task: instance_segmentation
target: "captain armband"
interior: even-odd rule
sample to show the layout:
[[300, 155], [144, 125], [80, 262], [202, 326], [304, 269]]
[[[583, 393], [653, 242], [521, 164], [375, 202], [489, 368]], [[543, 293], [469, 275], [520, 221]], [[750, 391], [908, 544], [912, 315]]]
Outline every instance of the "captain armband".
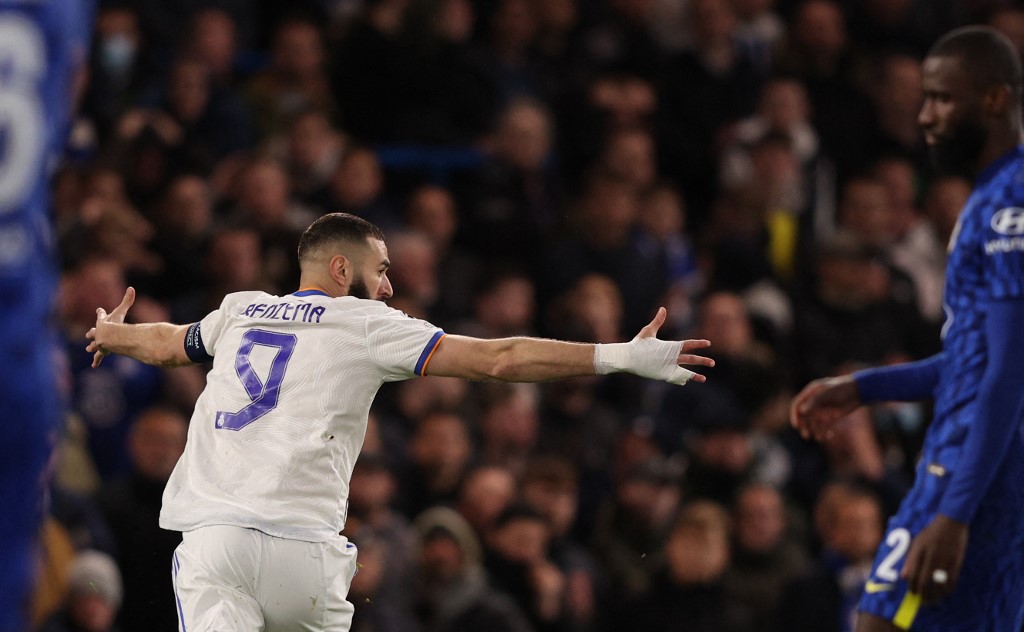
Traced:
[[184, 341], [184, 346], [185, 352], [190, 361], [194, 363], [207, 363], [213, 361], [213, 356], [208, 354], [202, 340], [201, 329], [201, 322], [196, 322], [188, 327]]

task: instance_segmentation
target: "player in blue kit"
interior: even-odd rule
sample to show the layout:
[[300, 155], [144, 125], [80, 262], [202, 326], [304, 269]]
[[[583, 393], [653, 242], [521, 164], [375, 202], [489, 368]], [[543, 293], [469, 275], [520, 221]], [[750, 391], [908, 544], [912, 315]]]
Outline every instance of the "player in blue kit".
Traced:
[[24, 602], [31, 586], [33, 544], [41, 517], [42, 477], [58, 415], [53, 364], [55, 347], [50, 323], [57, 270], [54, 259], [48, 199], [49, 169], [64, 145], [74, 99], [75, 84], [86, 57], [92, 17], [90, 0], [0, 0], [0, 327], [5, 339], [0, 349], [0, 575], [0, 632], [23, 631]]
[[856, 629], [861, 632], [902, 629], [1018, 632], [1024, 620], [1024, 441], [1020, 432], [1024, 411], [1024, 151], [1021, 122], [1022, 72], [1016, 49], [996, 31], [981, 27], [967, 27], [951, 32], [934, 45], [922, 65], [924, 102], [918, 118], [937, 167], [973, 177], [974, 190], [961, 213], [951, 240], [944, 298], [947, 313], [941, 354], [918, 362], [874, 369], [812, 382], [792, 401], [791, 422], [805, 436], [825, 440], [838, 420], [861, 404], [884, 401], [906, 401], [935, 397], [935, 416], [926, 435], [914, 485], [889, 524], [862, 597]]

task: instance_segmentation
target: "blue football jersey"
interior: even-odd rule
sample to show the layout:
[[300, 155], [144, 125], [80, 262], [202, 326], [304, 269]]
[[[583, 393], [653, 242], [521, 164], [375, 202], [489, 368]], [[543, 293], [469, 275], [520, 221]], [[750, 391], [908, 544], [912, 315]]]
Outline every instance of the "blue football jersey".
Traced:
[[92, 22], [91, 3], [83, 0], [0, 0], [0, 320], [7, 342], [22, 348], [34, 346], [34, 340], [49, 313], [56, 276], [48, 194], [50, 171], [65, 144], [73, 102], [74, 78], [85, 59]]
[[[977, 179], [951, 239], [944, 298], [947, 317], [943, 332], [944, 355], [950, 360], [944, 365], [935, 390], [935, 414], [925, 440], [914, 486], [902, 502], [898, 513], [890, 519], [859, 608], [896, 624], [900, 629], [976, 632], [1019, 632], [1024, 616], [1020, 599], [1024, 591], [1024, 533], [1019, 526], [1024, 522], [1024, 438], [1014, 433], [1006, 454], [973, 519], [963, 568], [955, 592], [937, 604], [924, 607], [899, 576], [912, 540], [941, 510], [941, 505], [976, 416], [978, 389], [990, 357], [986, 335], [986, 304], [1001, 299], [1024, 299], [1024, 147], [1019, 147], [990, 165]], [[1020, 424], [1020, 420], [1005, 419], [998, 422]]]
[[1019, 147], [989, 166], [978, 178], [973, 192], [961, 213], [951, 240], [944, 295], [946, 321], [943, 331], [943, 345], [948, 358], [954, 359], [945, 366], [935, 391], [935, 416], [924, 443], [923, 455], [926, 460], [950, 468], [954, 467], [974, 415], [978, 386], [987, 363], [988, 351], [986, 343], [983, 303], [991, 300], [1024, 298], [1024, 147]]
[[0, 329], [5, 337], [0, 349], [0, 508], [0, 632], [24, 630], [23, 605], [33, 577], [32, 544], [39, 527], [43, 472], [49, 453], [49, 442], [58, 414], [54, 375], [54, 337], [50, 319], [57, 276], [48, 196], [49, 174], [63, 146], [69, 125], [76, 73], [84, 63], [93, 22], [92, 0], [0, 0]]

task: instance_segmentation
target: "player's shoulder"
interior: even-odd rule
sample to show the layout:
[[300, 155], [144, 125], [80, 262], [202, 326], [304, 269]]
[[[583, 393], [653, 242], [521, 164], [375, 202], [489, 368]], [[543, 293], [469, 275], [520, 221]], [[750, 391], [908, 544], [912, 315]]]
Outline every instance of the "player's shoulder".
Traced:
[[402, 317], [408, 317], [405, 313], [393, 308], [382, 301], [345, 296], [337, 299], [339, 307], [349, 314], [355, 317], [362, 317], [374, 319], [382, 319]]
[[1012, 159], [1004, 161], [1002, 165], [987, 177], [980, 178], [972, 195], [974, 204], [969, 202], [969, 207], [973, 207], [978, 217], [984, 223], [993, 220], [993, 216], [1016, 215], [1024, 213], [1024, 152], [1018, 151]]
[[1007, 201], [1017, 203], [1024, 207], [1024, 146], [1020, 146], [1008, 157], [1003, 159], [995, 174], [987, 179], [983, 178], [977, 187], [995, 199], [1002, 198]]
[[382, 301], [356, 298], [352, 297], [342, 297], [338, 299], [340, 305], [350, 316], [363, 319], [368, 325], [379, 324], [383, 326], [401, 326], [438, 328], [430, 322], [411, 315], [401, 310], [391, 307]]
[[258, 302], [268, 302], [281, 299], [279, 297], [263, 291], [240, 291], [225, 295], [220, 305], [221, 310], [231, 311], [235, 308], [239, 307], [243, 308], [251, 304]]

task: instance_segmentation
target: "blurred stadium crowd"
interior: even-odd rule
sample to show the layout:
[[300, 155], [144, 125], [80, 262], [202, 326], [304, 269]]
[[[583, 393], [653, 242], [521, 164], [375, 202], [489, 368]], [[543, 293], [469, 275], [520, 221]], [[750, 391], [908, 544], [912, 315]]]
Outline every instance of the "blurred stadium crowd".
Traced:
[[128, 283], [139, 289], [135, 321], [196, 322], [234, 290], [295, 291], [297, 236], [320, 213], [347, 210], [379, 224], [388, 236], [396, 307], [454, 332], [481, 336], [538, 335], [597, 342], [628, 340], [664, 304], [670, 309], [666, 337], [709, 338], [716, 363], [706, 384], [679, 388], [620, 375], [540, 385], [479, 384], [431, 377], [384, 387], [377, 400], [352, 482], [347, 535], [358, 545], [361, 568], [352, 585], [356, 632], [687, 630], [704, 631], [847, 630], [883, 524], [906, 488], [929, 411], [926, 405], [887, 405], [856, 413], [824, 446], [802, 441], [787, 425], [788, 398], [811, 378], [928, 355], [938, 348], [945, 247], [970, 183], [930, 174], [917, 125], [920, 59], [936, 36], [966, 22], [990, 22], [1024, 50], [1024, 8], [983, 0], [226, 0], [101, 1], [87, 81], [68, 156], [53, 178], [53, 204], [63, 268], [60, 310], [67, 419], [55, 459], [34, 617], [41, 631], [154, 632], [177, 630], [170, 560], [181, 535], [157, 528], [161, 489], [183, 448], [191, 407], [203, 383], [202, 367], [165, 371], [115, 356], [93, 371], [83, 340], [99, 306], [115, 307]]

